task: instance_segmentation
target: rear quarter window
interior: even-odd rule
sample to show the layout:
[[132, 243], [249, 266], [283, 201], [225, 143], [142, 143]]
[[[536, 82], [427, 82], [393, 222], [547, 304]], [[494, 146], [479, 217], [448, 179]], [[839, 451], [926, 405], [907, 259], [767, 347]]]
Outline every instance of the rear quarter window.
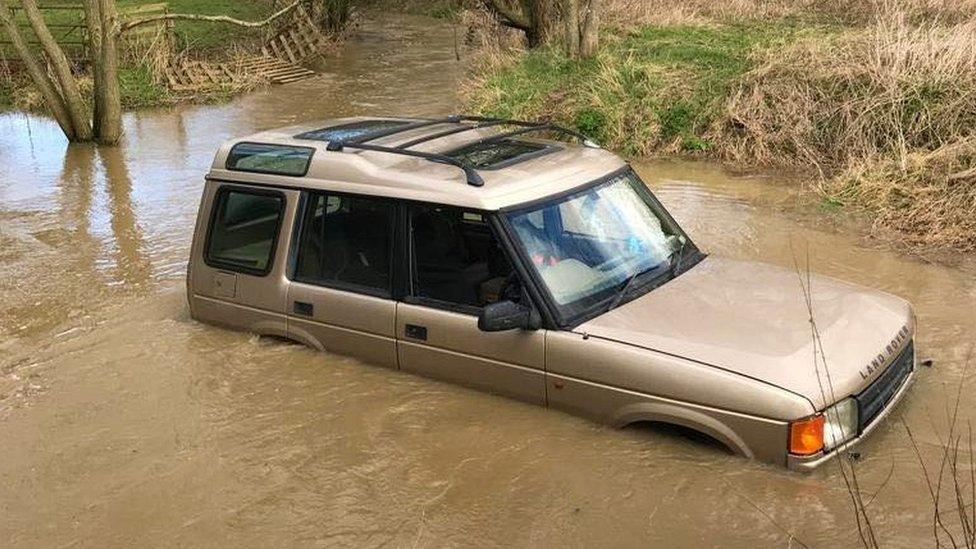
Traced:
[[314, 149], [306, 147], [253, 143], [239, 143], [233, 146], [226, 160], [226, 169], [237, 171], [294, 176], [304, 176], [308, 171]]
[[217, 191], [210, 225], [205, 256], [206, 262], [213, 267], [220, 268], [262, 276], [268, 273], [272, 266], [285, 203], [284, 195], [275, 191], [253, 190], [234, 187], [223, 187]]

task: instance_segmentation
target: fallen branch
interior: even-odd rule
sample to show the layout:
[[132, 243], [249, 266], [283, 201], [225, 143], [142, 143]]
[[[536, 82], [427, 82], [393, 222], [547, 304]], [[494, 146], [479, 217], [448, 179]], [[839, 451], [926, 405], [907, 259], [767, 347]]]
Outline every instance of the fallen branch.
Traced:
[[126, 21], [120, 24], [118, 33], [121, 34], [137, 27], [162, 21], [183, 20], [201, 21], [232, 24], [238, 26], [248, 28], [258, 28], [268, 25], [295, 8], [300, 4], [301, 0], [297, 0], [291, 4], [274, 13], [265, 19], [258, 21], [244, 21], [229, 16], [223, 15], [175, 14], [165, 14]]

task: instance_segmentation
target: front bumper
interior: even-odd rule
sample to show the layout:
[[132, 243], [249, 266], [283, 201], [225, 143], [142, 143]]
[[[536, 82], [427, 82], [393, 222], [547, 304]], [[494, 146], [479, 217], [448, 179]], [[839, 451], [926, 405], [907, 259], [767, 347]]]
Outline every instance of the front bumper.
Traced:
[[792, 470], [809, 471], [814, 469], [840, 454], [852, 448], [865, 439], [878, 426], [886, 419], [907, 393], [909, 388], [913, 385], [918, 371], [916, 358], [913, 369], [903, 381], [901, 386], [889, 401], [885, 407], [862, 431], [861, 435], [841, 445], [827, 453], [821, 452], [807, 456], [800, 456], [791, 454], [787, 454], [787, 467]]

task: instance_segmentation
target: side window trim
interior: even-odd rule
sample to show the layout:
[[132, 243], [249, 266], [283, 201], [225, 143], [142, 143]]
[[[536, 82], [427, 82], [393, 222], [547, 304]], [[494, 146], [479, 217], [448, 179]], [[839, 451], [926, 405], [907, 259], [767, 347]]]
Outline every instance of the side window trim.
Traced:
[[[326, 190], [305, 190], [301, 192], [299, 204], [292, 230], [292, 243], [290, 247], [286, 277], [290, 282], [370, 296], [385, 299], [395, 299], [395, 292], [398, 268], [395, 263], [398, 253], [398, 229], [401, 214], [398, 200], [384, 197]], [[297, 272], [301, 246], [310, 210], [316, 198], [321, 196], [328, 197], [348, 197], [387, 203], [391, 205], [392, 218], [390, 237], [390, 259], [389, 288], [383, 289], [347, 282], [331, 280], [324, 280], [302, 277]]]
[[[221, 183], [213, 195], [203, 252], [204, 263], [212, 268], [261, 277], [267, 276], [274, 268], [277, 257], [277, 249], [287, 204], [287, 196], [281, 191], [272, 189], [246, 186], [234, 183]], [[257, 196], [269, 196], [279, 198], [280, 202], [276, 224], [269, 253], [269, 259], [264, 269], [255, 269], [240, 265], [226, 262], [211, 257], [210, 253], [214, 228], [223, 205], [222, 201], [230, 192], [235, 192]]]
[[404, 303], [437, 309], [477, 317], [484, 308], [464, 304], [454, 303], [437, 299], [412, 295], [406, 295], [403, 300]]

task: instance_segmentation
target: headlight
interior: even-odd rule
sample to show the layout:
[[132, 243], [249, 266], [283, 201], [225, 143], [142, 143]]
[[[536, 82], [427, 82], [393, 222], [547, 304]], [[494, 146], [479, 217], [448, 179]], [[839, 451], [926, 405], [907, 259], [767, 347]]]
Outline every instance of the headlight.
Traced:
[[858, 424], [858, 408], [855, 399], [847, 398], [826, 409], [824, 413], [825, 418], [824, 427], [824, 450], [829, 451], [857, 436]]
[[821, 414], [817, 414], [811, 417], [791, 422], [790, 427], [789, 449], [790, 453], [798, 455], [811, 455], [821, 451], [827, 452], [852, 439], [857, 435], [858, 423], [858, 409], [856, 401], [852, 398], [848, 398], [828, 408]]

